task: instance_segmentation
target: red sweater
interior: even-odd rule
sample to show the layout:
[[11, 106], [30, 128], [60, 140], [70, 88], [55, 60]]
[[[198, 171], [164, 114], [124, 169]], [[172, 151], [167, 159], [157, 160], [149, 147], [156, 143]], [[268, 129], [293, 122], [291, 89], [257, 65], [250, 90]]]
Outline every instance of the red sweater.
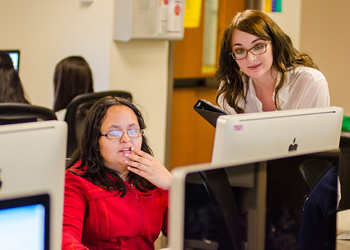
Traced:
[[128, 188], [126, 195], [122, 198], [114, 191], [107, 191], [97, 186], [85, 179], [67, 170], [66, 169], [64, 208], [62, 249], [69, 249], [114, 250], [118, 249], [135, 250], [143, 250], [154, 249], [154, 242], [162, 231], [167, 236], [168, 193], [169, 192], [156, 188], [146, 193], [139, 192], [133, 185], [125, 182]]

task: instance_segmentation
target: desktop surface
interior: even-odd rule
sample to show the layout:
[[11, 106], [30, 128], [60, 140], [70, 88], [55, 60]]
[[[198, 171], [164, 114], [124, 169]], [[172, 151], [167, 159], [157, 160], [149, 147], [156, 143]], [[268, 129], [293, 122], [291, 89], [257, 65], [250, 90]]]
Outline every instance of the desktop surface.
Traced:
[[337, 214], [337, 235], [336, 250], [343, 250], [350, 249], [350, 209], [346, 209], [348, 210], [339, 211]]

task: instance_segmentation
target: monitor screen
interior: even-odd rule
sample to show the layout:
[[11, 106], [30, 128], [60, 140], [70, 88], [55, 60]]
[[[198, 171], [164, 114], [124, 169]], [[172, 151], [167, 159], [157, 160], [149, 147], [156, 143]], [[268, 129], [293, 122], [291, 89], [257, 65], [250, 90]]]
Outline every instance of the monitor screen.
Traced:
[[27, 196], [11, 199], [0, 200], [0, 244], [2, 249], [17, 249], [40, 250], [49, 250], [49, 236], [50, 200], [48, 194], [41, 194], [39, 195]]
[[19, 70], [20, 56], [20, 51], [18, 50], [1, 50], [3, 51], [7, 53], [8, 53], [12, 60], [14, 69], [18, 71]]

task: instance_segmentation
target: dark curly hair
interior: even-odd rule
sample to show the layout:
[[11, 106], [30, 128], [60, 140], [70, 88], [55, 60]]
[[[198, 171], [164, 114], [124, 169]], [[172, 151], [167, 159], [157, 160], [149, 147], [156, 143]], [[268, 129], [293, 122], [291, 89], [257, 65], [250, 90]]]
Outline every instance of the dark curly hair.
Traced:
[[[118, 171], [108, 168], [105, 164], [99, 150], [99, 141], [101, 134], [101, 124], [108, 110], [112, 106], [122, 105], [130, 108], [135, 113], [141, 130], [146, 128], [144, 120], [140, 111], [137, 107], [128, 100], [120, 97], [106, 96], [95, 103], [88, 112], [84, 124], [80, 141], [78, 147], [72, 156], [67, 168], [68, 169], [81, 159], [80, 165], [75, 168], [84, 170], [85, 171], [81, 176], [87, 179], [96, 185], [106, 190], [112, 190], [117, 191], [123, 197], [126, 193], [126, 186], [124, 182], [120, 177]], [[143, 192], [154, 189], [154, 185], [144, 178], [130, 171], [126, 179], [129, 181], [133, 180], [135, 187], [139, 190]], [[142, 140], [141, 150], [149, 154], [154, 155], [148, 144], [147, 139], [143, 133]]]

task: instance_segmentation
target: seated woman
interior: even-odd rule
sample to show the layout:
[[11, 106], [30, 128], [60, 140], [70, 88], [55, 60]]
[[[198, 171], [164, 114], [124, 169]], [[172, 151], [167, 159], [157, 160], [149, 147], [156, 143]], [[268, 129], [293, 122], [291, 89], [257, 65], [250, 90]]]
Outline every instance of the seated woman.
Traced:
[[350, 208], [349, 188], [350, 182], [350, 174], [349, 170], [350, 158], [350, 149], [341, 144], [340, 151], [340, 155], [338, 164], [329, 169], [311, 191], [308, 195], [303, 208], [302, 222], [299, 234], [299, 250], [307, 250], [314, 249], [321, 250], [336, 249], [336, 239], [337, 227], [336, 223], [337, 219], [337, 211], [345, 210]]
[[56, 65], [54, 75], [54, 101], [53, 110], [56, 114], [58, 120], [64, 120], [66, 112], [66, 108], [70, 101], [79, 95], [87, 93], [94, 92], [93, 83], [93, 79], [92, 72], [88, 63], [83, 57], [79, 56], [70, 56], [63, 59]]
[[10, 56], [7, 52], [1, 51], [0, 52], [0, 69], [5, 68], [9, 69], [14, 68], [13, 63], [13, 62]]
[[10, 67], [4, 67], [0, 68], [0, 103], [25, 103], [29, 104], [29, 102], [25, 96], [24, 90], [19, 76], [17, 71], [14, 69]]
[[334, 166], [329, 169], [308, 195], [303, 208], [302, 220], [299, 232], [299, 243], [298, 245], [300, 250], [322, 250], [335, 249], [336, 239], [336, 214], [338, 201], [337, 197], [338, 181], [338, 166]]
[[84, 124], [82, 137], [78, 148], [73, 154], [70, 162], [66, 171], [62, 249], [130, 249], [141, 250], [154, 249], [154, 242], [162, 231], [167, 236], [168, 195], [167, 190], [171, 187], [172, 175], [164, 166], [153, 157], [144, 132], [145, 122], [138, 108], [127, 100], [122, 98], [107, 96], [96, 102], [89, 111]]

